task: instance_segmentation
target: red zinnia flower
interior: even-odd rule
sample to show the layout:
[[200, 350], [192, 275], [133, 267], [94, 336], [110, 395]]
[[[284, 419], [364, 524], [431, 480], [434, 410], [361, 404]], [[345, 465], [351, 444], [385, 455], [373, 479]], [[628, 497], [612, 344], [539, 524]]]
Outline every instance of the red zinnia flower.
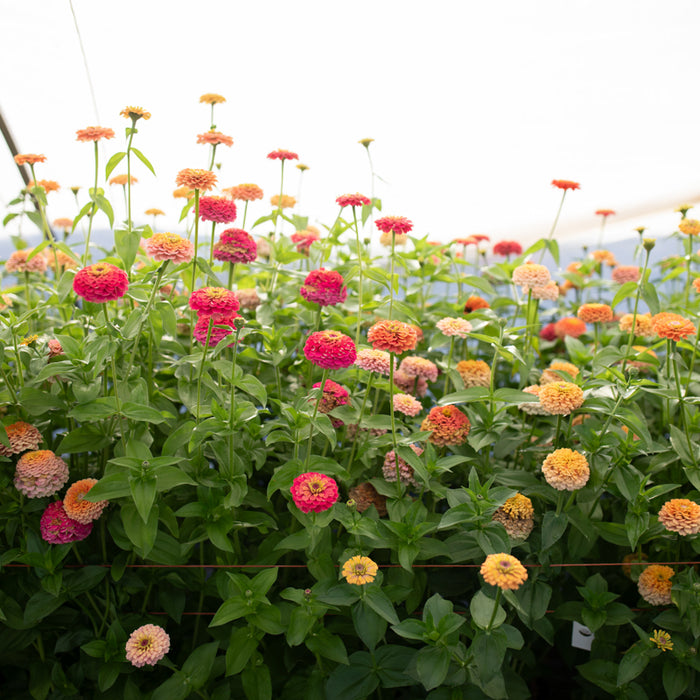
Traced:
[[337, 331], [326, 330], [312, 333], [308, 338], [304, 347], [304, 352], [307, 359], [314, 364], [325, 369], [340, 369], [348, 367], [354, 363], [356, 358], [356, 345], [350, 337]]
[[617, 213], [613, 210], [609, 209], [601, 209], [594, 212], [596, 213], [594, 214], [602, 216], [606, 218], [611, 215], [615, 215]]
[[199, 207], [199, 216], [202, 221], [208, 221], [218, 223], [231, 223], [236, 220], [237, 212], [237, 208], [234, 201], [225, 197], [215, 196], [205, 196], [200, 198]]
[[493, 248], [494, 255], [495, 254], [503, 256], [508, 256], [512, 254], [519, 255], [522, 253], [522, 245], [516, 241], [503, 240], [495, 244]]
[[554, 186], [560, 189], [567, 190], [575, 190], [580, 189], [580, 184], [574, 181], [566, 180], [559, 180], [555, 179], [550, 183]]
[[267, 156], [268, 159], [290, 160], [299, 158], [298, 154], [287, 150], [280, 149], [270, 152]]
[[234, 292], [225, 288], [219, 287], [206, 287], [195, 291], [190, 294], [189, 303], [190, 308], [196, 311], [200, 317], [205, 316], [215, 316], [224, 318], [229, 317], [239, 310], [240, 304]]
[[305, 513], [314, 512], [318, 513], [330, 509], [338, 499], [338, 486], [334, 479], [326, 475], [314, 472], [308, 472], [296, 477], [290, 490], [295, 503], [300, 510]]
[[73, 281], [73, 289], [76, 293], [87, 301], [95, 303], [103, 303], [121, 298], [126, 292], [128, 288], [128, 278], [126, 272], [110, 263], [100, 262], [79, 270]]
[[342, 207], [351, 206], [356, 206], [371, 205], [371, 200], [367, 197], [358, 193], [355, 194], [347, 194], [340, 196], [336, 199], [337, 204]]
[[318, 304], [321, 306], [336, 305], [345, 301], [347, 297], [347, 292], [342, 275], [336, 271], [326, 270], [322, 268], [309, 273], [300, 289], [300, 293], [307, 301]]
[[221, 233], [219, 240], [214, 246], [213, 258], [217, 260], [233, 263], [249, 263], [256, 259], [258, 246], [252, 236], [242, 229], [227, 229]]
[[413, 226], [412, 222], [405, 217], [399, 216], [387, 216], [376, 220], [375, 224], [380, 231], [384, 233], [391, 233], [392, 231], [397, 235], [407, 234], [412, 230]]

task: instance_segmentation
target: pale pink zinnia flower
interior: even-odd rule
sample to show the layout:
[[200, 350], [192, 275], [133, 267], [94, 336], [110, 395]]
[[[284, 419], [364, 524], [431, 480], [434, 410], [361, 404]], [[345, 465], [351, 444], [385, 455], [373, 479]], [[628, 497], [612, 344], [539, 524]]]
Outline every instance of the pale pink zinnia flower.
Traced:
[[364, 349], [358, 351], [355, 363], [358, 367], [367, 371], [379, 373], [388, 376], [390, 372], [390, 353], [380, 350]]
[[408, 394], [398, 393], [399, 394], [394, 394], [393, 399], [394, 410], [409, 416], [416, 416], [422, 409], [421, 403], [412, 396]]
[[447, 337], [457, 336], [461, 338], [466, 338], [467, 334], [472, 331], [472, 324], [465, 319], [446, 317], [436, 323], [436, 327]]
[[147, 624], [135, 630], [130, 636], [126, 643], [126, 658], [134, 666], [140, 668], [146, 665], [154, 665], [167, 654], [170, 648], [170, 637], [161, 626]]

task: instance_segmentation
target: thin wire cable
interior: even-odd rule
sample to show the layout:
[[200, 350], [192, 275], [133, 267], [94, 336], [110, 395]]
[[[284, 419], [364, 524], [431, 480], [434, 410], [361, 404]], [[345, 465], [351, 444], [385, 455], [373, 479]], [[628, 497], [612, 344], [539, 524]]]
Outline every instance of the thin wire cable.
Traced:
[[101, 125], [101, 120], [99, 114], [93, 84], [91, 78], [88, 62], [81, 35], [77, 19], [73, 5], [72, 0], [69, 0], [69, 4], [73, 18], [83, 60], [92, 101], [97, 123]]

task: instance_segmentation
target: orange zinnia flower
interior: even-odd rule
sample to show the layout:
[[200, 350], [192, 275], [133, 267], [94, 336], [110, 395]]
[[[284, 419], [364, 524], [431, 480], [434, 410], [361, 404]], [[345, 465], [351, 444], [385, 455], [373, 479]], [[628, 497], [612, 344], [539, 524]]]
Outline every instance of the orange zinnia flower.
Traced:
[[667, 605], [672, 603], [671, 591], [672, 585], [671, 579], [674, 575], [674, 571], [670, 567], [662, 565], [650, 565], [640, 574], [638, 582], [638, 589], [640, 594], [646, 601], [652, 605]]
[[263, 195], [263, 190], [258, 185], [250, 183], [244, 183], [239, 185], [224, 189], [223, 193], [228, 194], [233, 200], [248, 201], [252, 201], [262, 199]]
[[283, 209], [288, 208], [292, 208], [296, 205], [296, 200], [294, 197], [282, 194], [281, 205], [280, 202], [280, 195], [273, 195], [270, 201], [271, 205], [275, 207], [279, 205]]
[[152, 115], [141, 107], [127, 106], [120, 113], [121, 116], [132, 119], [134, 122], [142, 118], [147, 121]]
[[688, 499], [672, 499], [663, 504], [658, 516], [660, 521], [666, 529], [684, 535], [693, 535], [700, 532], [700, 505]]
[[60, 189], [60, 185], [56, 181], [50, 180], [39, 180], [38, 182], [30, 181], [27, 185], [28, 190], [38, 185], [38, 186], [43, 188], [47, 194], [53, 191], [57, 191]]
[[566, 317], [561, 319], [554, 324], [554, 333], [559, 338], [563, 338], [566, 336], [570, 336], [577, 338], [581, 335], [586, 332], [586, 324], [580, 319], [573, 317]]
[[188, 168], [180, 171], [177, 176], [176, 181], [176, 185], [185, 186], [191, 189], [206, 192], [213, 188], [217, 181], [217, 176], [211, 171], [203, 169], [198, 169]]
[[95, 502], [86, 501], [84, 498], [94, 485], [99, 482], [93, 478], [89, 478], [80, 480], [72, 484], [68, 489], [64, 497], [63, 504], [64, 509], [68, 517], [82, 524], [87, 524], [99, 518], [105, 508], [109, 504], [106, 500]]
[[345, 577], [348, 583], [356, 585], [362, 585], [373, 582], [378, 570], [377, 564], [368, 557], [362, 556], [355, 556], [344, 562], [341, 573], [343, 577]]
[[479, 570], [487, 584], [497, 586], [503, 590], [516, 590], [527, 580], [528, 576], [526, 569], [516, 557], [505, 553], [489, 554]]
[[563, 448], [554, 451], [547, 456], [542, 465], [542, 472], [548, 484], [558, 490], [574, 491], [584, 487], [590, 477], [590, 470], [586, 458], [579, 452], [567, 448]]
[[144, 211], [145, 215], [154, 216], [160, 216], [165, 215], [165, 212], [157, 208], [151, 208]]
[[597, 263], [605, 263], [612, 267], [616, 267], [617, 263], [616, 259], [613, 253], [607, 250], [599, 249], [601, 250], [595, 250], [590, 253], [590, 257]]
[[392, 320], [384, 320], [376, 323], [368, 330], [367, 340], [375, 350], [382, 350], [399, 354], [415, 348], [417, 343], [417, 335], [415, 329], [409, 324], [400, 321]]
[[199, 99], [199, 103], [204, 103], [212, 105], [226, 102], [226, 98], [221, 95], [214, 93], [206, 93], [201, 95]]
[[700, 232], [700, 221], [693, 219], [683, 219], [679, 225], [679, 230], [683, 233], [687, 235], [693, 236], [697, 236]]
[[469, 420], [455, 405], [448, 405], [443, 407], [435, 406], [421, 424], [421, 431], [433, 431], [428, 440], [432, 443], [439, 446], [446, 445], [462, 445], [467, 439], [471, 425]]
[[42, 154], [41, 155], [33, 154], [19, 154], [14, 156], [14, 159], [17, 165], [21, 165], [28, 164], [33, 165], [37, 163], [42, 163], [46, 161], [46, 156]]
[[491, 370], [488, 364], [481, 360], [467, 360], [458, 362], [456, 369], [463, 381], [465, 388], [469, 388], [478, 386], [489, 387], [491, 380]]
[[587, 303], [580, 306], [577, 313], [578, 318], [587, 323], [597, 323], [608, 322], [613, 319], [613, 313], [611, 308], [609, 305], [600, 303]]
[[467, 298], [464, 308], [464, 313], [468, 314], [480, 309], [485, 309], [490, 308], [490, 304], [486, 300], [479, 296], [474, 295]]
[[544, 385], [539, 392], [540, 403], [550, 414], [557, 415], [568, 415], [581, 406], [584, 400], [583, 390], [575, 384], [563, 381], [557, 381]]
[[183, 186], [178, 188], [173, 191], [173, 198], [183, 198], [190, 199], [194, 196], [194, 192], [189, 186]]
[[563, 361], [554, 360], [550, 364], [549, 368], [543, 371], [540, 381], [542, 385], [563, 380], [559, 373], [562, 372], [567, 374], [571, 379], [575, 379], [579, 373], [579, 369], [571, 363]]
[[652, 330], [652, 319], [650, 313], [642, 314], [637, 313], [636, 317], [631, 312], [622, 316], [619, 321], [619, 327], [621, 331], [629, 333], [633, 327], [632, 323], [634, 318], [634, 335], [639, 336], [650, 337], [655, 335], [655, 331]]
[[676, 341], [696, 333], [696, 328], [691, 322], [680, 315], [668, 312], [661, 312], [652, 317], [651, 329], [655, 332], [662, 338], [667, 338]]
[[103, 139], [109, 139], [114, 138], [115, 134], [113, 129], [99, 126], [92, 126], [76, 131], [78, 141], [85, 142], [94, 142]]
[[531, 499], [519, 493], [513, 497], [506, 500], [504, 504], [495, 511], [491, 520], [502, 523], [510, 538], [524, 540], [528, 537], [534, 526], [534, 511]]
[[126, 174], [119, 174], [109, 179], [109, 185], [118, 185], [125, 186], [129, 181], [132, 185], [137, 183], [138, 179], [134, 176], [130, 176]]

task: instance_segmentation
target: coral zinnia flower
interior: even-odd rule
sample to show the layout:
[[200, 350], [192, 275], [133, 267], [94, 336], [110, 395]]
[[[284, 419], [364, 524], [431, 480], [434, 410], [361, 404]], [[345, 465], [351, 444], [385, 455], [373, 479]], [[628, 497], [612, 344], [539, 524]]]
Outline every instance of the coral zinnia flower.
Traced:
[[132, 119], [134, 122], [142, 118], [145, 120], [151, 119], [151, 114], [143, 108], [138, 106], [126, 106], [120, 113], [120, 115], [128, 119]]
[[212, 105], [226, 102], [226, 98], [219, 94], [213, 93], [206, 93], [201, 95], [199, 99], [199, 103], [204, 103]]
[[463, 381], [465, 388], [469, 388], [478, 386], [485, 387], [489, 387], [491, 380], [491, 370], [488, 364], [481, 360], [468, 360], [458, 362], [456, 369]]
[[85, 142], [95, 142], [103, 139], [109, 139], [114, 138], [115, 134], [111, 128], [97, 126], [94, 126], [76, 131], [78, 141]]
[[613, 210], [609, 209], [601, 209], [595, 211], [595, 214], [606, 218], [609, 216], [614, 215], [617, 213]]
[[405, 217], [399, 216], [387, 216], [379, 219], [375, 220], [375, 224], [381, 232], [389, 234], [393, 232], [397, 235], [407, 234], [412, 230], [413, 226], [412, 222]]
[[357, 512], [362, 513], [366, 511], [370, 506], [374, 505], [378, 515], [381, 517], [387, 514], [386, 497], [378, 493], [374, 486], [369, 482], [363, 482], [350, 489], [348, 493], [349, 498], [353, 501]]
[[295, 478], [290, 490], [295, 504], [304, 513], [314, 512], [318, 513], [330, 509], [338, 499], [338, 486], [334, 479], [326, 475], [314, 472], [309, 472], [300, 475]]
[[590, 475], [589, 465], [584, 455], [568, 448], [562, 448], [554, 451], [547, 456], [542, 465], [542, 472], [548, 484], [558, 490], [574, 491], [580, 489], [588, 482]]
[[207, 132], [197, 135], [197, 144], [206, 144], [215, 146], [222, 144], [231, 147], [233, 144], [233, 138], [213, 129], [212, 129]]
[[224, 189], [223, 192], [235, 200], [246, 201], [252, 201], [262, 199], [263, 195], [263, 190], [258, 185], [250, 183], [244, 183], [239, 185]]
[[356, 358], [356, 349], [354, 341], [348, 336], [337, 331], [326, 330], [312, 333], [308, 338], [304, 347], [304, 352], [307, 359], [314, 364], [325, 369], [340, 369], [348, 367], [354, 363]]
[[466, 441], [470, 428], [470, 421], [455, 405], [449, 405], [442, 407], [433, 407], [421, 425], [421, 431], [433, 431], [428, 439], [432, 443], [439, 446], [444, 445], [461, 445]]
[[611, 308], [609, 305], [600, 303], [585, 303], [580, 306], [577, 313], [578, 318], [587, 323], [611, 322], [613, 318], [613, 313]]
[[279, 149], [268, 153], [267, 158], [269, 159], [290, 160], [298, 160], [299, 157], [298, 154], [287, 150]]
[[580, 189], [580, 185], [578, 182], [567, 180], [563, 180], [555, 179], [550, 183], [554, 186], [560, 189], [567, 190], [575, 190]]
[[417, 343], [417, 335], [415, 329], [409, 324], [400, 321], [392, 320], [383, 320], [374, 324], [368, 331], [367, 340], [375, 350], [383, 350], [399, 354], [414, 349]]
[[559, 338], [563, 338], [566, 336], [577, 338], [586, 332], [586, 325], [584, 321], [574, 317], [565, 317], [554, 323], [554, 334]]
[[239, 302], [234, 292], [225, 288], [219, 287], [206, 287], [195, 291], [190, 295], [189, 302], [190, 309], [196, 310], [199, 316], [216, 316], [227, 317], [233, 314], [239, 310], [240, 306]]
[[0, 455], [8, 457], [29, 450], [37, 450], [39, 445], [42, 441], [42, 435], [36, 427], [28, 423], [22, 421], [18, 421], [10, 425], [4, 426], [10, 446], [6, 447], [4, 444], [0, 443]]
[[28, 190], [32, 189], [36, 186], [42, 187], [47, 194], [54, 191], [58, 191], [60, 189], [60, 185], [56, 181], [50, 180], [40, 180], [36, 183], [32, 180], [26, 186]]
[[514, 284], [527, 287], [540, 287], [544, 286], [550, 281], [551, 277], [549, 270], [543, 265], [528, 262], [515, 268], [512, 274], [512, 280]]
[[337, 197], [336, 202], [341, 207], [351, 206], [355, 207], [356, 206], [371, 205], [371, 200], [367, 197], [358, 193], [355, 194], [347, 194]]
[[298, 252], [308, 256], [312, 244], [320, 239], [320, 234], [317, 232], [309, 229], [297, 231], [290, 236], [290, 240], [295, 243]]
[[174, 233], [164, 232], [166, 233], [156, 233], [147, 241], [145, 247], [146, 253], [156, 261], [170, 260], [178, 264], [190, 261], [194, 254], [194, 247], [193, 243]]
[[338, 271], [320, 269], [309, 272], [300, 289], [301, 296], [309, 302], [318, 304], [321, 306], [336, 305], [345, 301], [347, 297], [347, 292], [342, 275]]
[[83, 524], [74, 520], [67, 515], [61, 501], [54, 501], [47, 506], [40, 520], [40, 528], [42, 539], [51, 544], [66, 544], [81, 541], [88, 537], [91, 532], [93, 527], [93, 523]]
[[503, 590], [516, 590], [527, 580], [528, 576], [526, 569], [516, 557], [505, 553], [489, 554], [479, 570], [487, 584], [497, 586]]
[[502, 524], [503, 524], [509, 536], [513, 539], [527, 539], [534, 526], [534, 512], [531, 499], [519, 493], [513, 497], [506, 500], [504, 504], [495, 511], [491, 519]]
[[235, 221], [237, 214], [237, 208], [235, 202], [228, 198], [217, 196], [205, 196], [200, 198], [199, 211], [200, 220], [218, 223], [231, 223]]
[[652, 329], [652, 319], [650, 313], [642, 314], [638, 313], [635, 317], [631, 312], [622, 316], [619, 321], [619, 329], [623, 332], [629, 333], [632, 329], [632, 323], [634, 318], [635, 324], [634, 336], [652, 337], [656, 334]]
[[[234, 312], [229, 315], [200, 315], [196, 324], [193, 330], [193, 337], [199, 342], [208, 347], [215, 347], [223, 339], [231, 335], [236, 328], [236, 318], [242, 318]], [[230, 348], [234, 343], [229, 343]]]
[[21, 165], [28, 164], [33, 165], [38, 163], [42, 163], [46, 161], [46, 156], [42, 154], [26, 154], [18, 154], [13, 157], [17, 165]]
[[87, 301], [95, 303], [103, 303], [121, 298], [126, 292], [128, 288], [128, 278], [125, 272], [111, 263], [99, 262], [79, 270], [73, 281], [73, 291]]
[[672, 499], [663, 504], [658, 516], [660, 521], [666, 529], [684, 535], [693, 535], [700, 532], [700, 505], [688, 499]]
[[557, 381], [544, 385], [539, 392], [540, 403], [550, 414], [557, 415], [568, 415], [581, 406], [584, 400], [584, 395], [582, 389], [575, 384], [563, 381]]
[[464, 313], [469, 314], [477, 310], [490, 308], [490, 304], [486, 300], [481, 297], [476, 295], [472, 295], [466, 300], [464, 308]]
[[30, 260], [27, 260], [33, 249], [15, 250], [9, 257], [5, 264], [5, 268], [8, 273], [19, 272], [33, 272], [44, 273], [48, 265], [46, 258], [40, 253], [36, 255]]
[[69, 517], [82, 524], [86, 524], [98, 519], [108, 504], [106, 500], [96, 502], [92, 502], [84, 500], [85, 496], [98, 481], [93, 478], [87, 478], [73, 483], [67, 490], [63, 500], [63, 506], [66, 513]]
[[504, 240], [499, 242], [494, 245], [493, 250], [494, 254], [504, 256], [508, 256], [512, 254], [519, 255], [522, 253], [522, 247], [519, 242], [515, 241]]
[[421, 377], [430, 382], [436, 382], [439, 371], [435, 363], [425, 358], [414, 356], [410, 356], [403, 359], [398, 370], [412, 377]]
[[640, 269], [638, 266], [630, 265], [618, 265], [611, 271], [611, 276], [614, 281], [619, 284], [623, 284], [627, 282], [638, 282], [640, 278]]
[[408, 394], [396, 393], [393, 397], [394, 410], [409, 416], [413, 417], [419, 414], [423, 408], [420, 402], [418, 401], [412, 396]]
[[670, 633], [664, 630], [654, 630], [653, 636], [649, 638], [657, 647], [663, 651], [669, 651], [673, 650], [674, 645], [671, 639]]
[[232, 228], [225, 230], [221, 234], [218, 242], [213, 247], [213, 255], [214, 259], [235, 264], [252, 262], [256, 258], [259, 246], [252, 237], [245, 230]]
[[674, 575], [674, 571], [670, 567], [662, 565], [649, 565], [640, 575], [638, 581], [638, 590], [640, 594], [646, 601], [652, 605], [667, 605], [672, 603], [671, 591], [672, 585], [671, 579]]
[[461, 338], [466, 338], [467, 334], [472, 331], [472, 325], [469, 321], [460, 318], [446, 317], [437, 322], [436, 326], [445, 336], [450, 337], [457, 336]]
[[[390, 372], [390, 357], [389, 353], [381, 350], [367, 349], [361, 349], [357, 354], [355, 364], [362, 369], [367, 371], [379, 373], [388, 376]], [[396, 367], [396, 358], [394, 362]]]
[[696, 328], [691, 322], [680, 315], [668, 312], [661, 312], [652, 317], [651, 328], [655, 332], [662, 338], [667, 338], [676, 341], [696, 333]]
[[22, 493], [30, 498], [36, 498], [53, 495], [59, 491], [69, 478], [68, 467], [64, 461], [49, 450], [37, 450], [24, 453], [16, 465], [14, 481], [15, 487]]
[[198, 190], [202, 192], [206, 192], [213, 188], [217, 181], [217, 176], [210, 170], [187, 168], [180, 171], [176, 178], [176, 184], [182, 186], [188, 187], [189, 189]]
[[136, 629], [130, 636], [126, 643], [126, 658], [134, 666], [140, 668], [146, 665], [154, 665], [167, 654], [170, 648], [170, 637], [161, 626], [147, 624]]
[[126, 174], [119, 174], [109, 179], [109, 185], [118, 185], [125, 186], [129, 181], [131, 185], [138, 183], [138, 179], [134, 176], [130, 176]]
[[693, 219], [686, 219], [684, 218], [679, 225], [679, 230], [683, 233], [687, 235], [693, 236], [697, 236], [700, 232], [700, 221]]
[[576, 366], [568, 362], [555, 360], [550, 363], [549, 368], [543, 371], [540, 381], [542, 385], [560, 381], [566, 381], [558, 374], [561, 372], [569, 376], [570, 379], [575, 379], [580, 372]]
[[342, 569], [342, 576], [345, 577], [348, 583], [356, 585], [362, 585], [374, 581], [378, 570], [377, 564], [368, 557], [362, 556], [354, 556], [344, 563]]

